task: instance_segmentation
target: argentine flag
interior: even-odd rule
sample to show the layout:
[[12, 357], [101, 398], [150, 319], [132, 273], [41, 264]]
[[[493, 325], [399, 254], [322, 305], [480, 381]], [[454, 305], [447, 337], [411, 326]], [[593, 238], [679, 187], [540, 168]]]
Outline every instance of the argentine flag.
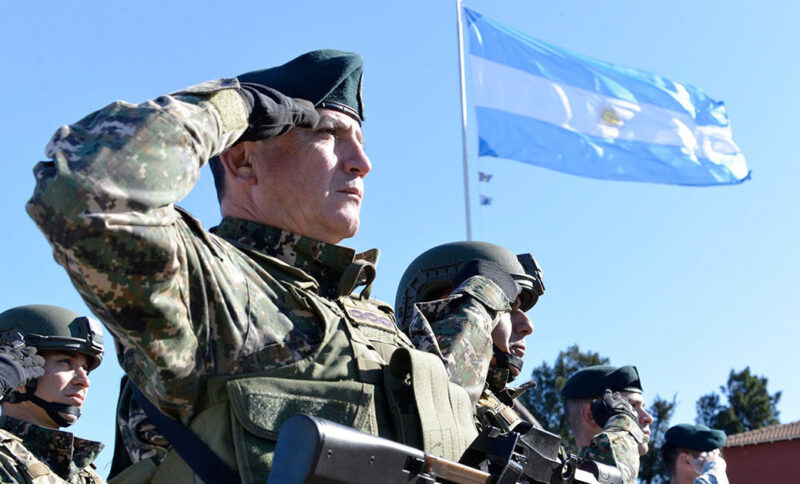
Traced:
[[486, 18], [464, 7], [469, 39], [470, 65], [472, 69], [479, 138], [479, 155], [506, 158], [576, 175], [602, 179], [636, 181], [695, 186], [740, 183], [750, 177], [745, 159], [732, 138], [724, 105], [691, 86], [671, 81], [655, 74], [602, 62], [568, 52]]

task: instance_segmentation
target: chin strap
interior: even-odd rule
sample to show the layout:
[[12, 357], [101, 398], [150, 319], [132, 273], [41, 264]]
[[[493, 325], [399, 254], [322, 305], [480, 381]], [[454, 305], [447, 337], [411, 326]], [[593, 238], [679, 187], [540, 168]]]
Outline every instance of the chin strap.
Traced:
[[36, 387], [36, 379], [26, 385], [26, 393], [14, 392], [10, 395], [9, 402], [14, 403], [25, 401], [30, 401], [44, 410], [57, 426], [64, 428], [70, 426], [76, 422], [81, 415], [81, 411], [79, 407], [71, 405], [46, 401], [34, 394]]
[[28, 399], [33, 403], [44, 409], [50, 418], [60, 427], [67, 427], [75, 423], [81, 415], [81, 411], [79, 407], [60, 403], [46, 401], [35, 395], [31, 395]]
[[514, 373], [512, 369], [516, 370], [516, 374], [521, 373], [521, 369], [523, 365], [522, 359], [511, 354], [503, 352], [496, 346], [492, 346], [494, 352], [487, 375], [487, 383], [489, 387], [495, 394], [499, 395], [515, 377]]
[[[502, 369], [516, 369], [518, 374], [520, 373], [523, 365], [523, 360], [521, 358], [509, 353], [501, 351], [496, 345], [493, 345], [493, 355], [492, 366]], [[510, 375], [508, 382], [513, 381], [514, 377]]]

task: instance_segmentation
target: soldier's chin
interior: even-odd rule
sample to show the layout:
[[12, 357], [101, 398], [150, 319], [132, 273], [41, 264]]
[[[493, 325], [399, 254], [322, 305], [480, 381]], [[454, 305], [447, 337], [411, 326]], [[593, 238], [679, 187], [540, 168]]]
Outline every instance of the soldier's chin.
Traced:
[[643, 456], [648, 452], [649, 448], [649, 444], [647, 443], [642, 443], [638, 445], [638, 450], [639, 456]]

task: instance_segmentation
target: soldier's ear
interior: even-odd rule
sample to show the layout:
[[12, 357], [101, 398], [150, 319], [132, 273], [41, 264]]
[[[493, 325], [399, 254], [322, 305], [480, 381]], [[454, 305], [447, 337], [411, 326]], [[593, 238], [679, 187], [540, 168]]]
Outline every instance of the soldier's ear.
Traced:
[[257, 182], [256, 176], [252, 164], [251, 157], [249, 156], [250, 150], [249, 142], [240, 142], [233, 146], [221, 155], [220, 158], [225, 171], [226, 177], [236, 182], [251, 185]]
[[596, 426], [601, 426], [597, 424], [592, 415], [591, 408], [591, 401], [583, 403], [581, 407], [581, 414], [584, 424]]

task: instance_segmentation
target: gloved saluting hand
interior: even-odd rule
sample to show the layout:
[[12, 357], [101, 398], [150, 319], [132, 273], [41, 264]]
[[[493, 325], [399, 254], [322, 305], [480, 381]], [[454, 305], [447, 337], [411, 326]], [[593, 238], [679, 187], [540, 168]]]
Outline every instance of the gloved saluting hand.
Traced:
[[44, 375], [44, 371], [43, 366], [45, 362], [44, 358], [36, 354], [36, 348], [30, 346], [26, 346], [21, 342], [0, 346], [0, 395], [4, 396], [17, 387], [25, 384], [29, 381], [40, 377]]
[[283, 134], [293, 127], [314, 128], [319, 121], [319, 115], [311, 102], [286, 96], [276, 90], [257, 83], [242, 82], [238, 91], [250, 108], [250, 114], [248, 118], [248, 128], [238, 141], [255, 141], [267, 139]]
[[592, 401], [590, 406], [593, 419], [600, 427], [604, 427], [610, 418], [622, 414], [627, 415], [637, 422], [637, 417], [631, 404], [618, 392], [613, 392], [607, 388], [604, 393], [599, 399]]
[[457, 287], [462, 283], [471, 277], [478, 275], [488, 278], [497, 284], [501, 289], [510, 304], [513, 304], [520, 292], [521, 288], [511, 275], [502, 268], [498, 263], [489, 260], [473, 259], [465, 264], [465, 265], [453, 279], [453, 287]]

